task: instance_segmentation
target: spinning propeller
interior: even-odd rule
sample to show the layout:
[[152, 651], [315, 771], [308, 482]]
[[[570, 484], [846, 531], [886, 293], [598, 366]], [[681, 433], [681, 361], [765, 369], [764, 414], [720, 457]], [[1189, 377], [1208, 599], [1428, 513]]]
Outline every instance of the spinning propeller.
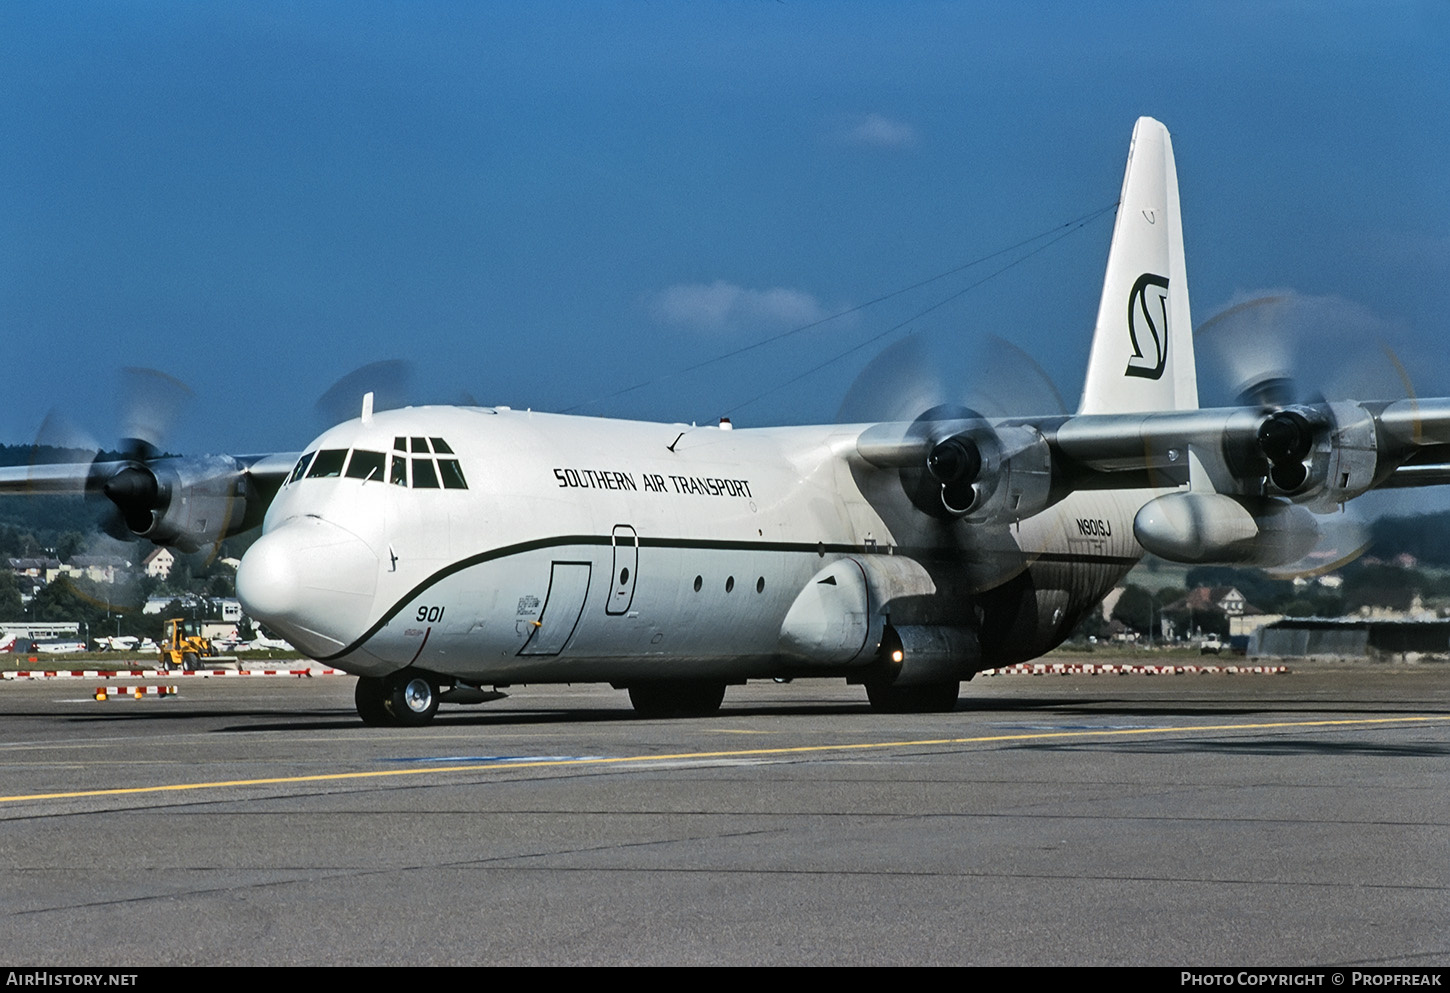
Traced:
[[[236, 457], [225, 455], [174, 456], [164, 453], [166, 436], [195, 398], [191, 390], [177, 379], [153, 369], [129, 368], [121, 372], [120, 437], [115, 450], [107, 451], [52, 412], [43, 422], [35, 444], [95, 453], [88, 463], [31, 464], [23, 479], [0, 477], [0, 485], [33, 493], [80, 494], [105, 503], [99, 526], [107, 535], [124, 540], [146, 539], [189, 552], [218, 547], [222, 539], [259, 524], [271, 498], [295, 460], [295, 455]], [[375, 410], [404, 405], [410, 388], [411, 367], [404, 361], [388, 360], [363, 367], [337, 381], [314, 406], [325, 428], [357, 416], [363, 393], [375, 392]]]
[[[1346, 501], [1371, 483], [1377, 470], [1375, 426], [1367, 409], [1346, 399], [1413, 394], [1402, 365], [1384, 342], [1389, 328], [1363, 309], [1340, 299], [1285, 292], [1251, 298], [1229, 307], [1200, 325], [1195, 334], [1199, 355], [1211, 358], [1219, 377], [1216, 384], [1236, 405], [1257, 408], [1263, 416], [1255, 436], [1255, 451], [1241, 453], [1232, 470], [1243, 478], [1262, 477], [1264, 495], [1291, 500], [1316, 513], [1307, 523], [1318, 530], [1308, 553], [1294, 562], [1270, 568], [1272, 574], [1287, 576], [1326, 572], [1356, 558], [1369, 544], [1368, 528], [1358, 515], [1345, 509]], [[1212, 376], [1204, 378], [1211, 390], [1216, 385]]]
[[35, 444], [84, 449], [96, 453], [88, 464], [32, 464], [25, 487], [34, 493], [82, 493], [90, 499], [107, 501], [99, 525], [107, 535], [124, 540], [146, 539], [190, 551], [217, 546], [223, 538], [257, 522], [265, 506], [248, 477], [248, 464], [229, 456], [168, 457], [163, 451], [166, 434], [194, 398], [189, 388], [175, 378], [151, 369], [129, 368], [122, 371], [120, 401], [121, 436], [116, 449], [110, 452], [72, 428], [53, 411], [44, 420]]
[[358, 416], [361, 398], [368, 392], [374, 393], [373, 409], [377, 411], [401, 408], [413, 402], [413, 365], [406, 360], [390, 359], [371, 363], [358, 368], [340, 378], [320, 396], [314, 405], [314, 412], [323, 430]]
[[1045, 549], [1049, 528], [1013, 528], [1048, 505], [1052, 479], [1052, 456], [1044, 436], [1030, 423], [1012, 423], [1013, 417], [1051, 420], [1063, 410], [1060, 395], [1035, 363], [1015, 347], [997, 338], [982, 338], [949, 360], [933, 355], [921, 339], [915, 336], [890, 347], [869, 363], [848, 392], [838, 420], [870, 423], [857, 440], [857, 451], [866, 462], [851, 469], [861, 491], [882, 516], [901, 546], [955, 546], [960, 555], [962, 589], [974, 591], [996, 588], [1022, 571]]

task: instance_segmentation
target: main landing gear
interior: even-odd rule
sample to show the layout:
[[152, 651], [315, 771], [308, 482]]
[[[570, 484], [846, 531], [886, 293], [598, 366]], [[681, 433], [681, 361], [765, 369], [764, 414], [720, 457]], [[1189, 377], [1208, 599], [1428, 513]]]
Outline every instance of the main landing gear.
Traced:
[[724, 681], [696, 680], [662, 680], [629, 685], [628, 690], [632, 706], [640, 717], [703, 717], [715, 714], [721, 706], [726, 688]]
[[437, 712], [441, 690], [436, 678], [426, 673], [404, 670], [384, 677], [359, 677], [355, 690], [355, 703], [357, 711], [364, 723], [371, 726], [421, 726], [430, 722]]
[[900, 686], [891, 685], [881, 681], [868, 681], [865, 685], [871, 709], [876, 712], [906, 714], [939, 713], [951, 712], [955, 709], [959, 697], [960, 681], [953, 680], [914, 685]]

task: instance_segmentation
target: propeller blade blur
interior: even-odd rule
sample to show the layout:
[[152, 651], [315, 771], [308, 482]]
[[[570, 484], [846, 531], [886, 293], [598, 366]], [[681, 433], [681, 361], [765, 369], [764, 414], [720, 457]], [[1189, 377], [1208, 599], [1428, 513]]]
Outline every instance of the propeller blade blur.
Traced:
[[313, 405], [316, 416], [324, 429], [360, 416], [363, 395], [370, 392], [374, 394], [373, 409], [377, 411], [406, 407], [411, 403], [413, 372], [412, 364], [405, 360], [391, 359], [371, 363], [354, 370], [337, 380]]

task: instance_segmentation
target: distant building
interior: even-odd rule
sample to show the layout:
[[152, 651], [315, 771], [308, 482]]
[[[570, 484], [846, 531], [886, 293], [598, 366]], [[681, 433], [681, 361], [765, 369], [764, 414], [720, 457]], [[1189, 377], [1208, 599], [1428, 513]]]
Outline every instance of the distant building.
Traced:
[[11, 558], [8, 560], [9, 568], [17, 575], [46, 580], [48, 573], [53, 574], [54, 570], [58, 570], [61, 565], [58, 559], [46, 558]]
[[145, 615], [161, 615], [173, 601], [178, 603], [180, 611], [187, 616], [208, 615], [214, 607], [220, 611], [221, 622], [234, 626], [241, 620], [243, 613], [240, 602], [236, 598], [201, 599], [192, 594], [185, 594], [178, 596], [149, 596], [141, 611]]
[[1185, 599], [1190, 608], [1199, 610], [1211, 607], [1215, 607], [1230, 618], [1243, 615], [1246, 611], [1247, 601], [1243, 594], [1232, 586], [1219, 586], [1217, 587], [1198, 587], [1190, 591]]
[[158, 547], [143, 559], [142, 566], [144, 571], [147, 576], [164, 580], [168, 578], [176, 560], [175, 554], [167, 548]]
[[1241, 592], [1232, 586], [1198, 587], [1189, 591], [1184, 598], [1166, 606], [1163, 610], [1175, 612], [1186, 611], [1190, 614], [1220, 612], [1228, 619], [1228, 634], [1230, 638], [1246, 637], [1265, 625], [1282, 619], [1282, 614], [1270, 614], [1249, 603]]
[[72, 557], [69, 564], [72, 570], [71, 574], [83, 576], [93, 582], [113, 584], [130, 569], [130, 563], [117, 556], [86, 556], [78, 555]]
[[1357, 618], [1322, 619], [1318, 618], [1287, 618], [1261, 628], [1249, 640], [1249, 655], [1263, 657], [1363, 657], [1377, 655], [1450, 655], [1450, 620], [1384, 620]]
[[79, 622], [46, 622], [13, 621], [9, 622], [0, 622], [0, 640], [14, 636], [22, 638], [44, 639], [78, 635], [80, 628]]
[[1379, 621], [1383, 620], [1422, 621], [1436, 620], [1437, 612], [1426, 607], [1420, 594], [1417, 592], [1412, 595], [1408, 609], [1402, 610], [1388, 606], [1367, 604], [1359, 607], [1355, 614], [1357, 618]]

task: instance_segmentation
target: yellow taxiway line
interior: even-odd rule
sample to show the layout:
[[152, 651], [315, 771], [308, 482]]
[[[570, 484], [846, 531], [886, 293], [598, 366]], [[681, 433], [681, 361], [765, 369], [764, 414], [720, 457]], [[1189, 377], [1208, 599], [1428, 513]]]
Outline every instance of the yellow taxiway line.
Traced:
[[0, 803], [54, 799], [114, 796], [259, 786], [389, 778], [494, 770], [568, 766], [611, 765], [795, 755], [815, 753], [863, 751], [903, 748], [1074, 738], [1095, 738], [1296, 728], [1361, 727], [1376, 725], [1420, 723], [1450, 720], [1444, 716], [1409, 716], [1393, 718], [1352, 719], [1097, 730], [1079, 730], [863, 743], [847, 743], [607, 757], [589, 757], [518, 760], [507, 759], [407, 769], [382, 770], [116, 788], [36, 794], [0, 796]]

